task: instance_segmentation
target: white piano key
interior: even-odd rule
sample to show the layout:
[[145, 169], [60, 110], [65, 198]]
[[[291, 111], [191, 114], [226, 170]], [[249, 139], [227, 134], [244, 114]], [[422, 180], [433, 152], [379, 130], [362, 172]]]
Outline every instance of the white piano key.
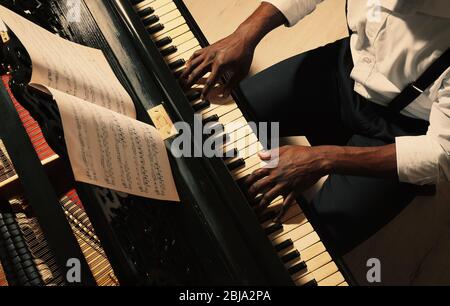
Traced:
[[180, 16], [164, 24], [164, 28], [156, 33], [153, 34], [155, 38], [163, 38], [160, 36], [167, 36], [167, 33], [181, 26], [186, 24], [184, 17]]
[[166, 62], [171, 62], [174, 58], [178, 57], [183, 54], [194, 48], [199, 46], [199, 45], [198, 41], [194, 38], [180, 45], [176, 46], [178, 51], [168, 56], [166, 56]]
[[172, 12], [176, 10], [178, 10], [175, 3], [171, 2], [167, 4], [162, 6], [155, 9], [155, 14], [161, 17], [165, 16], [167, 14]]
[[[313, 232], [294, 242], [294, 244], [299, 251], [301, 251], [317, 243], [318, 242], [320, 242], [320, 238], [316, 232]], [[285, 238], [280, 238], [271, 242], [275, 245], [275, 246], [280, 243], [287, 239]]]
[[[331, 262], [332, 264], [332, 260], [330, 256], [327, 252], [325, 252], [320, 254], [306, 262], [307, 268], [292, 275], [293, 280], [294, 279], [298, 279], [303, 277], [309, 274], [314, 274], [315, 271]], [[319, 279], [315, 278], [318, 282], [323, 279], [336, 272], [338, 271], [336, 270], [324, 275]]]
[[319, 282], [333, 274], [337, 272], [338, 270], [337, 266], [332, 262], [329, 262], [323, 266], [318, 269], [299, 278], [295, 280], [295, 283], [300, 286], [306, 284], [310, 281], [314, 279], [318, 282]]
[[[302, 214], [303, 213], [301, 209], [297, 206], [299, 205], [296, 205], [292, 206], [286, 211], [284, 215], [281, 219], [280, 222], [284, 224], [291, 221], [288, 221], [293, 218]], [[273, 223], [273, 221], [268, 221], [263, 224], [262, 225], [263, 228], [266, 228], [272, 225]], [[278, 205], [278, 209], [274, 211], [279, 212], [279, 209], [281, 209], [281, 205]], [[267, 209], [269, 212], [274, 209]], [[282, 239], [285, 237], [281, 236]], [[301, 227], [299, 224], [299, 228]], [[290, 234], [288, 235], [292, 235], [294, 234]], [[298, 229], [297, 227], [296, 231]], [[295, 240], [293, 239], [292, 239], [293, 241]]]
[[231, 173], [234, 175], [238, 175], [242, 172], [246, 171], [246, 170], [255, 166], [258, 166], [262, 167], [262, 162], [258, 155], [252, 155], [254, 156], [249, 157], [245, 160], [246, 164], [245, 167], [235, 170]]
[[329, 286], [327, 287], [333, 286], [337, 286], [346, 281], [340, 272], [337, 272], [332, 275], [326, 278], [318, 283], [319, 286]]
[[225, 115], [238, 108], [237, 104], [233, 103], [229, 103], [218, 107], [216, 107], [212, 109], [210, 108], [204, 110], [199, 113], [203, 115], [204, 119], [205, 118], [215, 114], [221, 117]]
[[172, 45], [178, 48], [176, 49], [179, 49], [183, 44], [187, 43], [192, 40], [195, 39], [194, 34], [193, 36], [192, 32], [187, 32], [185, 33], [180, 35], [175, 38], [171, 37], [172, 41], [167, 47], [172, 46]]
[[178, 10], [174, 10], [164, 15], [159, 15], [158, 13], [154, 14], [157, 15], [159, 18], [159, 23], [160, 23], [166, 26], [166, 24], [168, 24], [172, 21], [182, 16], [180, 12]]
[[185, 59], [183, 60], [188, 61], [190, 57], [191, 57], [194, 52], [201, 49], [201, 47], [202, 46], [198, 45], [197, 46], [183, 53], [178, 55], [179, 56], [174, 57], [167, 61], [173, 62], [179, 59]]
[[300, 214], [291, 218], [285, 223], [283, 223], [283, 230], [280, 232], [275, 233], [269, 236], [269, 239], [273, 241], [274, 240], [281, 237], [286, 237], [287, 234], [292, 231], [304, 224], [308, 222], [308, 221], [304, 214]]
[[174, 2], [171, 0], [146, 0], [148, 1], [143, 1], [139, 3], [135, 6], [135, 10], [140, 11], [144, 9], [149, 6], [156, 10], [157, 9], [163, 6]]
[[[322, 256], [322, 258], [326, 258], [326, 250], [323, 244], [322, 243], [318, 243], [314, 245], [305, 250], [299, 250], [294, 247], [293, 250], [297, 250], [300, 254], [300, 257], [286, 264], [286, 268], [288, 269], [302, 262], [305, 262], [307, 266], [307, 270], [308, 268], [310, 273], [311, 272], [321, 267], [316, 264], [315, 267], [317, 268], [314, 268], [314, 264], [309, 264], [312, 260], [319, 256]], [[280, 258], [289, 252], [281, 254], [279, 254]], [[305, 271], [301, 271], [297, 273], [305, 273]], [[294, 274], [294, 278], [296, 278], [295, 276]]]
[[[309, 222], [306, 223], [298, 227], [290, 232], [285, 234], [286, 235], [281, 235], [278, 237], [278, 241], [283, 241], [289, 239], [291, 239], [294, 243], [293, 247], [299, 250], [303, 250], [305, 248], [300, 244], [295, 242], [297, 241], [311, 233], [315, 231]], [[297, 212], [293, 212], [290, 214], [295, 214], [299, 212]], [[296, 214], [299, 215], [301, 214]]]

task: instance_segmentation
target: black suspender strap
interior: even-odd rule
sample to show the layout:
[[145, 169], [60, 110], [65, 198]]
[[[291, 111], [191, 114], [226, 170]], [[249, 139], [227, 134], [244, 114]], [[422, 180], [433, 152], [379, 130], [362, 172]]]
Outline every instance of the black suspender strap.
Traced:
[[410, 84], [388, 105], [388, 109], [393, 112], [397, 113], [401, 111], [409, 105], [414, 101], [444, 73], [446, 69], [450, 68], [450, 49], [447, 49], [420, 77], [417, 81]]

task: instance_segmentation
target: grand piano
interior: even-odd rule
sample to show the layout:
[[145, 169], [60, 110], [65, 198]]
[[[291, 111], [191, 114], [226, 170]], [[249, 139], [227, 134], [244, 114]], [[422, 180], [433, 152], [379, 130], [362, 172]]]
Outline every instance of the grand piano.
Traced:
[[[247, 155], [245, 147], [252, 143], [262, 147], [253, 131], [226, 146], [235, 152], [235, 158], [170, 158], [181, 200], [180, 204], [145, 199], [74, 181], [70, 168], [59, 114], [50, 97], [34, 92], [25, 85], [30, 77], [30, 62], [25, 50], [11, 32], [2, 33], [1, 64], [2, 84], [0, 91], [0, 140], [1, 159], [0, 210], [0, 285], [181, 285], [346, 286], [354, 283], [343, 262], [333, 251], [333, 246], [304, 199], [299, 199], [300, 205], [290, 208], [281, 222], [272, 222], [283, 199], [276, 199], [263, 215], [255, 215], [241, 180], [261, 166], [255, 151]], [[153, 124], [148, 112], [157, 107], [163, 107], [173, 122], [183, 121], [194, 127], [197, 113], [206, 121], [228, 125], [239, 121], [244, 128], [252, 119], [252, 114], [241, 94], [236, 90], [226, 107], [202, 100], [197, 91], [183, 89], [176, 81], [192, 53], [208, 44], [182, 0], [96, 0], [70, 1], [4, 0], [1, 4], [41, 26], [71, 41], [103, 50], [113, 70], [134, 101], [140, 121]], [[72, 259], [78, 259], [82, 278], [72, 283], [66, 275]], [[173, 137], [166, 140], [167, 148], [174, 141]]]

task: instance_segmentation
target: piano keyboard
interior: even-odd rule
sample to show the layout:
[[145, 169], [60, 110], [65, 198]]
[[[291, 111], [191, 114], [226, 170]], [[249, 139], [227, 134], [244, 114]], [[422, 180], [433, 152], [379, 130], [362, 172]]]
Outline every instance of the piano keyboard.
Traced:
[[[283, 200], [279, 198], [272, 203], [266, 213], [260, 218], [262, 226], [295, 283], [301, 286], [348, 286], [346, 281], [322, 242], [305, 215], [297, 205], [290, 208], [279, 225], [272, 221]], [[239, 181], [264, 165], [256, 154], [263, 148], [236, 103], [231, 98], [226, 102], [202, 101], [200, 95], [201, 85], [197, 85], [185, 93], [196, 113], [202, 116], [204, 122], [215, 122], [222, 125], [227, 141], [223, 149], [224, 152], [234, 152], [234, 157], [225, 160], [235, 180]], [[156, 44], [169, 67], [177, 78], [185, 68], [185, 64], [195, 51], [202, 48], [200, 43], [192, 32], [185, 19], [172, 0], [131, 0], [150, 37]]]

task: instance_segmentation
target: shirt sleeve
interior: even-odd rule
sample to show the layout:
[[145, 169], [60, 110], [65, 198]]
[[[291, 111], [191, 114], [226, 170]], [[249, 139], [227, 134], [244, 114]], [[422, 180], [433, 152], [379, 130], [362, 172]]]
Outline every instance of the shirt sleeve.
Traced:
[[400, 137], [396, 139], [397, 159], [397, 164], [400, 181], [418, 185], [437, 184], [443, 182], [450, 181], [450, 73], [448, 73], [442, 84], [437, 95], [437, 100], [432, 106], [430, 118], [430, 126], [427, 135], [414, 137]]
[[261, 2], [266, 2], [274, 5], [277, 9], [281, 11], [288, 21], [287, 26], [293, 26], [306, 16], [315, 10], [316, 6], [324, 0], [264, 0]]

